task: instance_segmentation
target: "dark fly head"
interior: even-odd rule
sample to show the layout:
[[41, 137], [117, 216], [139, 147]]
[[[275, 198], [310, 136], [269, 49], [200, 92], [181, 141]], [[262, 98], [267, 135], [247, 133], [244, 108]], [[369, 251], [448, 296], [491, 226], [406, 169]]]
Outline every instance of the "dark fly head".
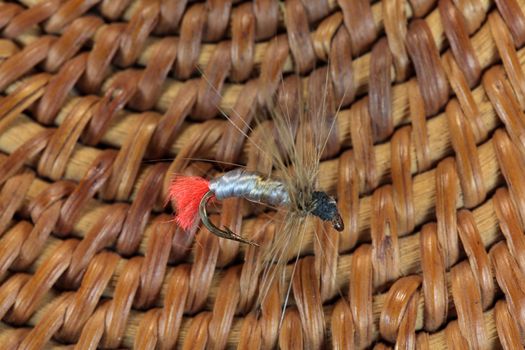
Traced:
[[344, 223], [340, 214], [339, 213], [335, 199], [324, 192], [320, 191], [315, 191], [312, 195], [311, 209], [310, 213], [316, 216], [325, 221], [329, 221], [332, 225], [337, 231], [343, 231], [344, 227]]

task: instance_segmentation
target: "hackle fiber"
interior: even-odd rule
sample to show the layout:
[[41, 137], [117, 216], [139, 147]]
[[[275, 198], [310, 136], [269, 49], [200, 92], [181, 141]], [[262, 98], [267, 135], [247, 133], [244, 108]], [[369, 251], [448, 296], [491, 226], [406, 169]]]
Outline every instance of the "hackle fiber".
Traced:
[[[365, 349], [521, 349], [525, 344], [525, 122], [525, 0], [89, 0], [21, 0], [0, 2], [0, 343], [2, 349], [281, 349]], [[271, 283], [261, 285], [265, 248], [290, 237], [281, 233], [282, 211], [276, 212], [234, 197], [223, 200], [218, 211], [210, 211], [210, 221], [258, 243], [258, 247], [218, 238], [200, 226], [190, 228], [196, 204], [182, 193], [174, 201], [190, 201], [188, 212], [178, 225], [166, 203], [174, 174], [215, 179], [232, 163], [265, 175], [278, 172], [252, 143], [273, 137], [276, 150], [286, 149], [268, 121], [258, 125], [256, 112], [268, 107], [271, 100], [296, 117], [299, 100], [319, 111], [315, 125], [334, 125], [322, 149], [323, 157], [317, 174], [299, 176], [335, 198], [345, 227], [341, 233], [320, 221], [302, 217], [299, 231], [304, 235], [279, 256], [284, 271], [268, 268], [265, 275], [279, 274]], [[289, 121], [299, 131], [304, 125], [300, 118]], [[201, 194], [207, 185], [199, 180], [194, 184]]]
[[192, 176], [175, 176], [169, 190], [169, 197], [172, 202], [176, 212], [176, 222], [183, 230], [190, 230], [193, 226], [197, 224], [199, 207], [201, 200], [210, 189], [210, 185], [209, 181], [200, 177]]

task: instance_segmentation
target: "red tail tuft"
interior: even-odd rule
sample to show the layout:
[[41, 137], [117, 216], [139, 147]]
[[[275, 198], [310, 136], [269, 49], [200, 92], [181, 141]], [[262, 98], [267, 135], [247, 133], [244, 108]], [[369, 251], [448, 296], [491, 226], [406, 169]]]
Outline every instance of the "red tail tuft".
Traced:
[[176, 221], [180, 227], [186, 230], [190, 229], [195, 223], [198, 213], [199, 205], [202, 198], [209, 190], [209, 181], [200, 177], [180, 176], [176, 176], [170, 186], [169, 193], [169, 197], [176, 208]]

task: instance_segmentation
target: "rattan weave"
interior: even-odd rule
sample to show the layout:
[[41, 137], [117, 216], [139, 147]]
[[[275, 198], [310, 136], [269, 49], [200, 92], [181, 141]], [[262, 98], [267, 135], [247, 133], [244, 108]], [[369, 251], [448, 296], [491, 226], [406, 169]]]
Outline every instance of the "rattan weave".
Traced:
[[[336, 348], [461, 349], [524, 348], [525, 339], [525, 0], [191, 0], [0, 0], [0, 299], [0, 349], [173, 349], [299, 349]], [[289, 255], [301, 254], [296, 266], [290, 258], [284, 287], [275, 283], [258, 314], [253, 309], [260, 281], [255, 272], [262, 259], [258, 248], [220, 239], [203, 229], [188, 233], [178, 229], [165, 205], [169, 182], [174, 173], [216, 174], [220, 167], [203, 159], [263, 168], [258, 152], [236, 129], [241, 128], [257, 141], [263, 126], [251, 131], [245, 124], [254, 124], [254, 107], [277, 95], [289, 104], [300, 85], [309, 97], [318, 94], [327, 76], [329, 95], [336, 101], [343, 100], [320, 172], [320, 187], [336, 196], [347, 227], [343, 233], [330, 232], [330, 239], [316, 240], [312, 234]], [[263, 244], [277, 234], [271, 216], [234, 199], [225, 201], [216, 219]], [[291, 297], [280, 325], [284, 294], [291, 283]], [[312, 220], [311, 231], [320, 227]]]

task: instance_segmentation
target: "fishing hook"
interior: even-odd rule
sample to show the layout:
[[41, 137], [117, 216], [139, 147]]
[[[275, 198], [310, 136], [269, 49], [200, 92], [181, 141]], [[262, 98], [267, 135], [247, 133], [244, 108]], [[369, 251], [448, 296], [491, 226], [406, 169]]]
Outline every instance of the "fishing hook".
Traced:
[[199, 207], [199, 215], [203, 225], [212, 233], [220, 237], [248, 244], [259, 247], [259, 244], [253, 241], [248, 240], [239, 235], [238, 235], [231, 231], [228, 227], [224, 227], [222, 230], [212, 223], [208, 216], [206, 209], [207, 202], [215, 195], [212, 191], [208, 191], [203, 197], [200, 202]]

